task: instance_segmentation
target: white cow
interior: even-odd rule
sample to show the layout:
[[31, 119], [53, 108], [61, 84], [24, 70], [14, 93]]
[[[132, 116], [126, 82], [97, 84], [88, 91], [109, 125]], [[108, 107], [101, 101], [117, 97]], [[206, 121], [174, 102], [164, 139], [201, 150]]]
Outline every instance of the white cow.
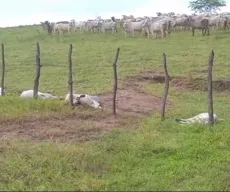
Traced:
[[[38, 98], [43, 99], [58, 99], [59, 97], [51, 95], [52, 94], [46, 93], [38, 92]], [[33, 98], [33, 95], [34, 91], [32, 90], [25, 90], [27, 91], [23, 91], [20, 96], [20, 97], [27, 98]]]
[[1, 94], [2, 91], [2, 88], [0, 86], [0, 96], [2, 96], [2, 92]]
[[92, 32], [96, 32], [93, 30], [95, 29], [99, 32], [100, 32], [99, 27], [100, 23], [102, 23], [102, 21], [96, 20], [89, 20], [87, 21], [87, 25], [88, 29]]
[[172, 21], [172, 27], [178, 27], [176, 26], [182, 27], [182, 28], [185, 32], [186, 27], [188, 24], [188, 17], [186, 16], [177, 16], [179, 17], [175, 17]]
[[[202, 113], [198, 115], [191, 118], [185, 119], [176, 119], [176, 121], [182, 124], [208, 124], [209, 122], [209, 113]], [[217, 120], [217, 115], [215, 114], [213, 114], [214, 122], [218, 121]]]
[[86, 25], [86, 23], [82, 21], [79, 21], [71, 20], [70, 27], [71, 25], [71, 30], [75, 32], [76, 32], [78, 29], [81, 33], [82, 31]]
[[58, 33], [58, 35], [66, 33], [69, 33], [71, 29], [71, 25], [68, 23], [55, 23], [53, 27], [53, 32], [54, 34]]
[[208, 26], [213, 27], [215, 27], [212, 29], [216, 28], [219, 29], [221, 25], [222, 26], [223, 26], [225, 21], [226, 21], [226, 17], [224, 17], [221, 15], [212, 15], [208, 17], [206, 17], [209, 21]]
[[157, 38], [157, 33], [161, 32], [161, 37], [163, 38], [167, 36], [168, 33], [165, 32], [168, 30], [168, 25], [167, 21], [166, 21], [162, 19], [160, 20], [155, 20], [151, 21], [149, 20], [145, 20], [145, 24], [144, 22], [143, 26], [146, 26], [147, 26], [147, 29], [146, 28], [146, 27], [144, 28], [147, 30], [148, 37], [149, 39], [151, 34], [152, 39], [153, 38]]
[[123, 27], [125, 32], [125, 36], [127, 37], [127, 33], [131, 33], [134, 38], [135, 31], [142, 31], [142, 35], [143, 35], [144, 29], [145, 25], [144, 27], [145, 20], [141, 20], [143, 21], [135, 22], [125, 21], [123, 25]]
[[99, 27], [101, 32], [105, 33], [105, 31], [110, 30], [112, 31], [112, 33], [116, 32], [117, 34], [116, 22], [112, 21], [107, 22], [99, 23]]
[[[73, 101], [74, 105], [80, 105], [78, 104], [86, 105], [96, 108], [102, 108], [100, 102], [99, 97], [97, 96], [93, 96], [85, 94], [79, 94], [73, 93]], [[65, 98], [65, 99], [64, 103], [66, 104], [70, 103], [70, 94], [68, 93]]]

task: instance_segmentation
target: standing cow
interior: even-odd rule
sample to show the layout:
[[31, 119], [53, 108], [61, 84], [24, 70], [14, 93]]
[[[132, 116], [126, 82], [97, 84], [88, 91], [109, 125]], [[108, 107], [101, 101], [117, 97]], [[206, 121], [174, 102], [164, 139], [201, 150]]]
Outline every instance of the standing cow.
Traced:
[[71, 27], [70, 23], [55, 23], [53, 29], [53, 33], [56, 34], [60, 35], [61, 34], [70, 33]]
[[107, 30], [111, 30], [113, 34], [115, 31], [117, 34], [117, 28], [116, 21], [114, 17], [113, 18], [112, 16], [110, 21], [100, 22], [99, 23], [99, 27], [101, 32], [105, 33]]
[[195, 34], [195, 29], [199, 29], [202, 30], [202, 35], [204, 36], [206, 33], [208, 37], [210, 35], [209, 28], [209, 20], [205, 18], [202, 17], [204, 16], [190, 16], [188, 20], [188, 24], [192, 29], [192, 36], [196, 35]]

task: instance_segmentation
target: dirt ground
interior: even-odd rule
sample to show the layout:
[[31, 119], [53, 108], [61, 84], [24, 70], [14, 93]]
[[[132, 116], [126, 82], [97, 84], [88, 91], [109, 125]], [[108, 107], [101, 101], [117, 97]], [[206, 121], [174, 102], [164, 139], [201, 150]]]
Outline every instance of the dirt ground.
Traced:
[[[184, 90], [188, 90], [193, 91], [191, 90], [200, 91], [207, 91], [207, 81], [206, 79], [198, 78], [194, 78], [191, 76], [189, 77], [170, 77], [170, 86], [176, 87], [176, 88]], [[164, 83], [165, 80], [164, 73], [159, 73], [145, 72], [133, 77], [131, 77], [129, 78], [129, 82], [131, 81], [142, 82], [144, 81], [150, 83]], [[220, 93], [220, 92], [224, 92], [226, 93], [230, 92], [230, 81], [218, 80], [213, 80], [213, 90]], [[207, 72], [204, 70], [200, 71], [199, 72], [199, 73], [203, 72]]]
[[99, 95], [103, 106], [103, 110], [110, 112], [104, 115], [99, 109], [95, 114], [95, 116], [89, 115], [90, 116], [81, 115], [81, 113], [75, 111], [72, 115], [52, 115], [44, 117], [37, 115], [33, 117], [29, 117], [24, 119], [0, 122], [0, 128], [1, 132], [0, 137], [1, 139], [18, 138], [28, 139], [33, 141], [50, 140], [59, 142], [74, 141], [84, 141], [101, 138], [106, 133], [114, 128], [133, 129], [141, 118], [155, 111], [155, 112], [159, 111], [162, 102], [162, 98], [145, 93], [138, 85], [138, 78], [134, 81], [127, 80], [122, 88], [117, 90], [117, 111], [118, 115], [114, 117], [111, 112], [112, 106], [112, 100], [113, 96], [112, 92]]

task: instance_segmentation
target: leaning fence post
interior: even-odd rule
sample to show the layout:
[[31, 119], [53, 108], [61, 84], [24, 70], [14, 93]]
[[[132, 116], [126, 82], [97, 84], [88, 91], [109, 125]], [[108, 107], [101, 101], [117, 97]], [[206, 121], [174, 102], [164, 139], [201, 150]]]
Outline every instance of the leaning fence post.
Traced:
[[40, 47], [38, 42], [37, 41], [36, 48], [36, 72], [34, 80], [34, 85], [33, 98], [36, 99], [37, 99], [38, 95], [39, 82], [40, 74], [40, 70], [42, 66], [41, 67], [40, 58]]
[[113, 115], [116, 115], [116, 102], [117, 86], [117, 63], [119, 55], [120, 49], [121, 48], [118, 48], [116, 54], [115, 59], [113, 64], [114, 78], [114, 83], [113, 98]]
[[73, 87], [72, 72], [72, 47], [73, 47], [71, 43], [69, 47], [68, 62], [69, 74], [68, 83], [70, 98], [70, 103], [72, 107], [74, 107], [73, 98]]
[[164, 121], [165, 117], [165, 110], [167, 99], [169, 87], [169, 76], [167, 68], [167, 64], [166, 55], [167, 54], [163, 53], [163, 64], [165, 75], [165, 87], [164, 91], [163, 102], [161, 112], [161, 120]]
[[4, 82], [5, 78], [5, 56], [4, 49], [4, 45], [2, 42], [1, 46], [2, 50], [2, 72], [1, 87], [1, 95], [4, 96], [5, 92], [5, 84], [4, 86], [5, 82], [4, 84], [5, 80]]
[[209, 119], [209, 123], [210, 125], [214, 125], [213, 108], [213, 102], [212, 85], [212, 72], [214, 57], [214, 51], [212, 50], [209, 56], [208, 63], [208, 69], [207, 82], [208, 98], [208, 107]]

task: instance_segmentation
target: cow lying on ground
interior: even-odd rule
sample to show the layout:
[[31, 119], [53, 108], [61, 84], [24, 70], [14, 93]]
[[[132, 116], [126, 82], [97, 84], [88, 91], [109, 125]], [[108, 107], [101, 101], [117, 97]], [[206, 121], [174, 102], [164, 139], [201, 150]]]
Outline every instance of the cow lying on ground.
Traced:
[[[209, 122], [209, 113], [202, 113], [198, 115], [191, 118], [185, 119], [176, 119], [177, 122], [183, 124], [208, 124]], [[217, 115], [215, 114], [213, 114], [214, 122], [218, 121], [217, 120]]]
[[[38, 92], [38, 98], [45, 99], [59, 99], [59, 97], [51, 95], [52, 94], [46, 93]], [[32, 90], [25, 90], [27, 91], [23, 91], [20, 96], [20, 97], [27, 98], [33, 98], [33, 95], [34, 91]]]
[[[2, 88], [0, 86], [0, 96], [2, 96]], [[5, 92], [5, 89], [4, 90]]]
[[[86, 105], [96, 108], [102, 108], [100, 103], [99, 98], [98, 96], [93, 96], [85, 94], [79, 94], [73, 93], [73, 101], [74, 105], [78, 105], [83, 104], [81, 105]], [[64, 103], [65, 101], [65, 105], [66, 104], [70, 103], [70, 96], [69, 92], [66, 96]]]

